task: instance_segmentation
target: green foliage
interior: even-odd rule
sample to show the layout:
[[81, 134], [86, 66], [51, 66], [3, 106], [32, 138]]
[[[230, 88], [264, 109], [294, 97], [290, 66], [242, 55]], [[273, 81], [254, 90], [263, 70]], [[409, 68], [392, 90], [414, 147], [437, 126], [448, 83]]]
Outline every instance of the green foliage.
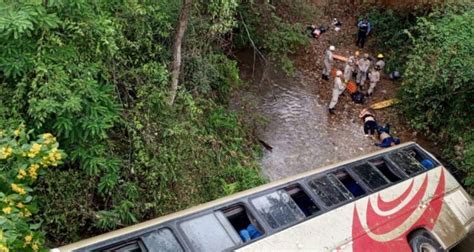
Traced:
[[384, 54], [386, 61], [386, 72], [390, 72], [396, 70], [404, 72], [405, 65], [412, 43], [408, 35], [408, 31], [415, 25], [416, 19], [415, 14], [407, 11], [395, 11], [391, 9], [383, 10], [373, 8], [368, 11], [367, 15], [372, 24], [373, 29], [370, 35], [374, 37], [373, 40], [380, 53]]
[[[173, 35], [177, 22], [181, 1], [164, 0], [88, 1], [0, 1], [0, 128], [24, 123], [36, 131], [55, 133], [69, 157], [61, 168], [46, 174], [37, 186], [39, 212], [34, 221], [42, 222], [48, 246], [56, 246], [175, 211], [263, 183], [256, 161], [257, 147], [237, 115], [226, 109], [229, 97], [233, 90], [241, 85], [237, 63], [226, 56], [228, 38], [237, 23], [235, 15], [240, 1], [229, 0], [195, 1], [183, 49], [184, 63], [180, 89], [175, 103], [171, 108], [165, 101], [169, 87], [169, 68]], [[272, 42], [291, 48], [289, 40]]]
[[[474, 166], [472, 161], [474, 133], [472, 126], [474, 122], [474, 107], [472, 103], [474, 74], [474, 29], [472, 25], [474, 18], [474, 12], [471, 7], [466, 10], [458, 9], [446, 9], [435, 12], [428, 17], [419, 18], [416, 26], [411, 34], [413, 49], [408, 57], [404, 79], [400, 92], [404, 112], [408, 116], [413, 127], [429, 134], [438, 141], [446, 142], [447, 153], [453, 153], [452, 146], [461, 146], [458, 155], [461, 166], [465, 168], [469, 176], [466, 180], [467, 184], [472, 186], [472, 177]], [[449, 156], [454, 160], [456, 156]]]
[[[297, 48], [308, 43], [308, 37], [302, 33], [303, 27], [300, 23], [290, 23], [276, 13], [279, 5], [275, 6], [267, 2], [263, 3], [255, 3], [252, 1], [241, 4], [239, 11], [241, 15], [241, 19], [238, 25], [240, 32], [237, 34], [240, 41], [244, 46], [254, 45], [268, 54], [272, 60], [280, 64], [283, 70], [289, 75], [293, 74], [294, 69], [293, 64], [289, 57], [292, 54], [296, 52]], [[280, 4], [287, 7], [288, 3], [286, 0]]]
[[26, 132], [24, 126], [20, 126], [17, 130], [0, 130], [0, 244], [0, 251], [47, 251], [43, 248], [44, 238], [44, 234], [39, 230], [41, 222], [33, 218], [31, 214], [36, 214], [38, 210], [35, 194], [32, 192], [38, 177], [44, 175], [48, 166], [58, 166], [65, 155], [60, 149], [55, 137], [48, 133], [40, 135], [35, 141], [29, 141], [33, 131]]

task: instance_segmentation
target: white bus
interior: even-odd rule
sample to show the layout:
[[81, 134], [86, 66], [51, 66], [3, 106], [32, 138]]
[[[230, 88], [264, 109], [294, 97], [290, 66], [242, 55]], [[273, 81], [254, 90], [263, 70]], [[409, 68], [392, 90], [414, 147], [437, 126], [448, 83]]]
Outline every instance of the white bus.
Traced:
[[52, 251], [106, 251], [110, 252], [173, 251], [327, 251], [446, 251], [465, 238], [474, 227], [474, 207], [471, 198], [436, 158], [414, 143], [406, 143], [368, 155], [308, 172], [242, 192], [182, 211], [61, 247]]

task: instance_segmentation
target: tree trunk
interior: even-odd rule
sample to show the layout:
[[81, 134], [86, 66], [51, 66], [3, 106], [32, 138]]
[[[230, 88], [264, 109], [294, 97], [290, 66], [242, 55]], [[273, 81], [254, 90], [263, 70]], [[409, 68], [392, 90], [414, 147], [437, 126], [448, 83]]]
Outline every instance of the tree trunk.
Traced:
[[190, 12], [192, 5], [192, 0], [183, 0], [183, 4], [181, 8], [178, 25], [175, 35], [174, 39], [172, 60], [171, 71], [171, 88], [170, 92], [169, 105], [173, 104], [175, 99], [178, 87], [178, 81], [180, 73], [181, 65], [182, 61], [181, 58], [181, 54], [182, 42], [187, 25], [189, 20]]

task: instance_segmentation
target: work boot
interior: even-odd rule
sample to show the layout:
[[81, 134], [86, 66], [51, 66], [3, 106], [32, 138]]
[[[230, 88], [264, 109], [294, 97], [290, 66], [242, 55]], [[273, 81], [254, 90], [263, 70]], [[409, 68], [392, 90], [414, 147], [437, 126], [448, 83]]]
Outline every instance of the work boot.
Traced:
[[328, 110], [330, 114], [335, 114], [334, 110], [336, 109], [332, 108], [332, 110], [330, 107], [329, 110]]

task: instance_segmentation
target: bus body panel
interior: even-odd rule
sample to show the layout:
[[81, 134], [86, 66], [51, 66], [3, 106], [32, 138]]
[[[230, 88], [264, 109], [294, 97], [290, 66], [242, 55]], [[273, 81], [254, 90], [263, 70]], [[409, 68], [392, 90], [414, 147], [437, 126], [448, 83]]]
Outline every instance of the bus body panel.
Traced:
[[[238, 251], [305, 250], [316, 251], [401, 251], [408, 250], [407, 236], [411, 231], [421, 228], [426, 229], [445, 249], [453, 246], [474, 227], [474, 208], [470, 197], [451, 174], [441, 165], [391, 185], [374, 193], [367, 191], [366, 195], [314, 217], [306, 218], [302, 221], [274, 230], [265, 230], [266, 235], [234, 249]], [[357, 158], [304, 173], [197, 206], [175, 213], [71, 244], [54, 251], [87, 251], [120, 241], [134, 239], [151, 230], [163, 227], [172, 228], [183, 243], [183, 234], [176, 228], [181, 219], [191, 219], [205, 212], [213, 211], [237, 204], [248, 204], [249, 200], [259, 194], [298, 183], [309, 189], [308, 181], [333, 168], [347, 167], [350, 162], [353, 168], [359, 161], [373, 159], [389, 152], [399, 149], [416, 147], [424, 151], [426, 155], [439, 163], [437, 159], [414, 143], [407, 143]], [[183, 244], [186, 249], [190, 249], [189, 244]]]
[[[458, 220], [447, 205], [443, 204], [443, 196], [446, 192], [462, 190], [456, 180], [442, 166], [392, 186], [389, 190], [384, 190], [341, 207], [248, 245], [236, 251], [290, 250], [337, 251], [400, 251], [409, 250], [407, 235], [412, 231], [419, 228], [423, 228], [434, 233], [435, 238], [446, 248], [452, 246], [455, 241], [466, 234], [467, 230]], [[464, 212], [472, 212], [472, 208], [465, 204]], [[442, 230], [449, 222], [452, 230]]]

